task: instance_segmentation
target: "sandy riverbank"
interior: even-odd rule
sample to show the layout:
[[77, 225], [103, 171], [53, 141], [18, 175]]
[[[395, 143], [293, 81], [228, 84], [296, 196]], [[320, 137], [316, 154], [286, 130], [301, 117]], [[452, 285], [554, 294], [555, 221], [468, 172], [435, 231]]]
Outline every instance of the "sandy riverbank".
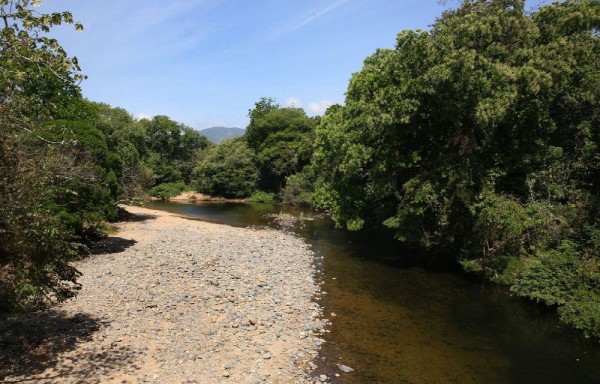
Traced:
[[[241, 203], [249, 201], [247, 199], [243, 199], [227, 198], [211, 196], [203, 194], [197, 192], [193, 192], [187, 191], [175, 196], [169, 198], [168, 201], [183, 202], [189, 202], [212, 201], [216, 201], [239, 202]], [[153, 197], [149, 200], [156, 201], [161, 201], [162, 199]]]
[[244, 229], [184, 219], [168, 213], [136, 207], [126, 207], [134, 215], [131, 221], [119, 224], [119, 232], [102, 244], [100, 252], [78, 263], [83, 288], [77, 298], [46, 312], [11, 318], [1, 326], [7, 348], [1, 353], [0, 382], [28, 382], [73, 383], [77, 382], [234, 383], [288, 383], [312, 381], [307, 374], [307, 366], [317, 354], [321, 339], [316, 336], [323, 326], [320, 307], [311, 299], [319, 289], [314, 280], [313, 254], [302, 240], [285, 233], [267, 229]]

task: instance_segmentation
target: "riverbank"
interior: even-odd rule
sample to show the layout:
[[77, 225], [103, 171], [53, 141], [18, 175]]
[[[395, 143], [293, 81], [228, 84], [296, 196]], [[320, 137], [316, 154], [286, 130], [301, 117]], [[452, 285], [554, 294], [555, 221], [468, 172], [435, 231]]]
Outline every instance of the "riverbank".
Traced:
[[322, 340], [315, 335], [322, 329], [321, 310], [312, 298], [320, 290], [314, 279], [313, 254], [301, 239], [275, 230], [238, 228], [184, 219], [165, 212], [136, 207], [125, 207], [132, 215], [131, 221], [119, 224], [116, 236], [100, 243], [96, 254], [78, 263], [83, 287], [78, 297], [49, 311], [11, 318], [3, 324], [3, 341], [10, 347], [3, 350], [0, 377], [4, 382], [131, 382], [186, 383], [224, 382], [239, 383], [274, 383], [311, 382], [306, 369], [316, 356]]
[[[194, 202], [207, 201], [218, 202], [223, 201], [239, 203], [243, 203], [248, 202], [248, 199], [244, 199], [228, 198], [212, 196], [207, 195], [197, 192], [188, 191], [180, 193], [179, 195], [170, 197], [165, 200], [175, 202]], [[151, 197], [149, 201], [164, 201], [165, 199], [155, 197]]]

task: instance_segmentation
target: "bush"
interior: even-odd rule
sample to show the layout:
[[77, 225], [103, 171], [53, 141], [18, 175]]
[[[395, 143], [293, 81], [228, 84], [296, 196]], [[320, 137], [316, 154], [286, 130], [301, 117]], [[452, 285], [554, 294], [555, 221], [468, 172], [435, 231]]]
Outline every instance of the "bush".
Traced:
[[276, 195], [274, 193], [270, 193], [261, 191], [259, 191], [255, 193], [249, 198], [248, 197], [248, 201], [258, 203], [267, 203], [271, 204], [275, 203], [275, 199]]
[[[0, 190], [0, 194], [9, 200], [7, 204], [0, 204], [0, 307], [0, 312], [7, 312], [32, 307], [41, 307], [53, 301], [61, 302], [74, 296], [80, 288], [77, 279], [81, 274], [69, 263], [78, 256], [83, 247], [78, 243], [76, 234], [83, 230], [83, 221], [80, 216], [66, 211], [62, 206], [56, 203], [56, 191], [61, 189], [54, 176], [59, 170], [68, 176], [70, 169], [64, 165], [68, 159], [59, 152], [49, 149], [45, 151], [36, 146], [32, 146], [19, 136], [11, 137], [0, 117]], [[38, 158], [28, 155], [37, 150]]]
[[186, 185], [181, 182], [176, 182], [174, 183], [166, 183], [160, 184], [152, 188], [151, 188], [149, 192], [150, 196], [160, 198], [164, 200], [167, 200], [171, 198], [180, 194], [186, 190]]
[[285, 186], [281, 192], [281, 198], [283, 203], [285, 204], [297, 206], [314, 206], [313, 198], [312, 198], [314, 191], [314, 185], [311, 181], [309, 176], [305, 170], [303, 172], [293, 175], [287, 177]]
[[570, 242], [564, 242], [558, 249], [545, 252], [530, 262], [516, 279], [510, 290], [518, 295], [527, 297], [538, 302], [542, 302], [549, 305], [563, 305], [572, 300], [574, 295], [581, 283], [580, 271], [582, 267], [576, 250]]
[[556, 305], [562, 321], [582, 331], [586, 337], [600, 337], [600, 278], [599, 267], [595, 259], [583, 259], [573, 243], [564, 241], [558, 248], [543, 253], [527, 265], [517, 277], [511, 289], [515, 294], [549, 305]]
[[600, 339], [600, 295], [596, 295], [590, 299], [589, 297], [584, 300], [578, 300], [567, 303], [567, 304], [559, 309], [560, 320], [571, 326], [582, 331], [585, 337], [594, 337]]

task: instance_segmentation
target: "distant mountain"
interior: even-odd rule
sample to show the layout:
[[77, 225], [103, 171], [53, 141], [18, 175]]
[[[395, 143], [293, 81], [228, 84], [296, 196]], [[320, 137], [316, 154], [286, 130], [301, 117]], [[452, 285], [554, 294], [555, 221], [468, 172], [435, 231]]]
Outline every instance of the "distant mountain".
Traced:
[[222, 141], [233, 138], [242, 136], [245, 132], [245, 129], [235, 127], [231, 128], [223, 127], [210, 127], [212, 128], [207, 128], [200, 131], [200, 133], [208, 138], [212, 142], [216, 144]]

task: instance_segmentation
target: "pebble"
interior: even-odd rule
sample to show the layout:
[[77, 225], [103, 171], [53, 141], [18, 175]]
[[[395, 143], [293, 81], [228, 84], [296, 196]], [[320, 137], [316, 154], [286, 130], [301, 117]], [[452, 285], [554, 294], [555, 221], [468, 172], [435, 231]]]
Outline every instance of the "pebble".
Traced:
[[347, 373], [353, 372], [355, 370], [353, 369], [352, 368], [345, 365], [339, 365], [339, 369], [344, 372]]
[[316, 335], [329, 323], [322, 318], [322, 308], [312, 299], [320, 291], [315, 277], [314, 254], [303, 240], [291, 234], [272, 229], [238, 228], [179, 218], [173, 215], [136, 207], [127, 207], [134, 214], [155, 215], [159, 218], [119, 224], [120, 232], [116, 234], [116, 241], [135, 240], [133, 244], [116, 252], [94, 255], [76, 263], [76, 267], [82, 272], [82, 289], [77, 297], [52, 309], [68, 316], [84, 315], [96, 319], [98, 326], [89, 336], [78, 339], [73, 348], [59, 352], [47, 369], [27, 374], [23, 370], [4, 376], [2, 380], [13, 382], [75, 383], [90, 381], [89, 372], [94, 369], [94, 382], [109, 382], [115, 378], [125, 382], [188, 383], [222, 382], [225, 377], [228, 382], [310, 383], [315, 381], [304, 368], [316, 358], [323, 340]]

